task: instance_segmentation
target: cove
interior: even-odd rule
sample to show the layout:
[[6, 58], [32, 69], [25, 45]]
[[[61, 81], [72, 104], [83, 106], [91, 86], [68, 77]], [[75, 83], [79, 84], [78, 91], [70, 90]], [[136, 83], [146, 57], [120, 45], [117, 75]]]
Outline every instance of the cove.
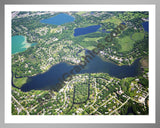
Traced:
[[84, 35], [90, 33], [96, 32], [101, 26], [99, 25], [93, 25], [91, 26], [90, 26], [82, 28], [76, 28], [74, 31], [74, 36], [76, 37], [77, 36]]
[[[98, 56], [96, 56], [88, 63], [87, 64], [83, 70], [81, 70], [79, 74], [90, 73], [107, 73], [111, 76], [119, 78], [132, 77], [137, 76], [140, 72], [140, 65], [139, 61], [140, 59], [135, 60], [135, 62], [131, 65], [130, 66], [128, 65], [119, 66], [113, 63], [104, 61]], [[55, 86], [60, 82], [64, 73], [70, 72], [71, 69], [73, 69], [74, 65], [70, 65], [66, 63], [61, 63], [51, 67], [48, 71], [42, 74], [39, 74], [35, 76], [29, 77], [27, 83], [22, 86], [21, 89], [24, 92], [32, 90], [43, 90], [57, 88], [59, 88]]]
[[39, 22], [49, 24], [56, 25], [61, 25], [67, 23], [72, 22], [76, 19], [75, 18], [69, 15], [64, 13], [61, 13], [57, 15], [49, 18], [48, 19], [44, 19]]
[[25, 51], [26, 49], [37, 44], [38, 43], [27, 43], [26, 38], [25, 36], [19, 35], [15, 35], [17, 36], [12, 36], [12, 54], [14, 54]]

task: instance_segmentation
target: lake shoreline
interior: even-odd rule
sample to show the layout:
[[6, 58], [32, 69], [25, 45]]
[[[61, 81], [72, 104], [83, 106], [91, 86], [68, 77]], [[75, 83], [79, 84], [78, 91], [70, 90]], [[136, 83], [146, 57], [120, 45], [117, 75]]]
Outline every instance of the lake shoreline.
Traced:
[[[80, 65], [75, 63], [76, 64], [74, 64], [68, 61], [61, 61], [61, 62], [51, 65], [48, 69], [42, 72], [35, 74], [34, 74], [30, 76], [25, 76], [21, 77], [23, 76], [17, 77], [15, 74], [15, 78], [19, 78], [28, 77], [28, 78], [43, 74], [50, 70], [51, 68], [61, 63], [66, 63], [67, 65], [78, 66]], [[123, 64], [121, 65], [114, 62], [114, 61], [107, 59], [100, 55], [97, 57], [100, 57], [103, 61], [114, 64], [118, 66], [131, 66], [137, 59], [141, 59], [141, 57], [136, 59], [132, 62], [133, 63], [128, 65], [126, 64], [127, 65]]]

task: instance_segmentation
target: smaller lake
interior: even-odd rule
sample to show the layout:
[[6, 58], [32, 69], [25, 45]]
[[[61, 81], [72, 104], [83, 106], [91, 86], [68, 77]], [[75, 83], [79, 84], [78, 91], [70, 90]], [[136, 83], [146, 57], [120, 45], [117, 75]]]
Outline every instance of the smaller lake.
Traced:
[[143, 22], [142, 25], [145, 31], [148, 32], [149, 30], [149, 22], [147, 21], [145, 22]]
[[96, 32], [101, 26], [99, 25], [92, 25], [94, 26], [90, 26], [82, 28], [76, 28], [74, 31], [74, 36], [78, 36], [83, 35], [90, 33]]
[[25, 36], [18, 35], [16, 36], [12, 36], [12, 54], [14, 54], [25, 51], [26, 49], [37, 44], [38, 43], [27, 43], [26, 38]]
[[67, 23], [72, 22], [76, 19], [75, 18], [69, 15], [64, 13], [61, 13], [53, 17], [47, 18], [49, 19], [44, 19], [39, 22], [49, 24], [56, 25], [61, 25]]

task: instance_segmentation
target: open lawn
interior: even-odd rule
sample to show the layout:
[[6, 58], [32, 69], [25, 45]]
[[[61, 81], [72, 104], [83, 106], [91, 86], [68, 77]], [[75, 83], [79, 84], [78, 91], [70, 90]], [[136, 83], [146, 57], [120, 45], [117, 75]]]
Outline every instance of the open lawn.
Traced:
[[85, 38], [82, 40], [87, 41], [96, 41], [102, 38], [103, 37], [99, 37], [97, 38]]
[[120, 38], [119, 37], [118, 42], [121, 46], [121, 49], [118, 51], [123, 52], [124, 52], [132, 50], [133, 46], [133, 44], [136, 42], [132, 40], [131, 41], [130, 36], [126, 36], [122, 38]]
[[144, 35], [146, 35], [144, 33], [140, 33], [139, 31], [139, 33], [137, 32], [135, 33], [130, 37], [135, 41], [138, 41], [144, 39]]
[[85, 11], [80, 11], [75, 14], [81, 15], [87, 12]]
[[92, 50], [97, 47], [92, 46], [88, 46], [87, 48], [88, 50]]
[[82, 41], [84, 42], [80, 42], [79, 45], [87, 49], [91, 50], [95, 48], [97, 44], [96, 43], [95, 41]]
[[26, 83], [28, 78], [26, 77], [22, 77], [24, 78], [13, 78], [13, 82], [16, 87], [21, 88], [23, 84], [25, 84]]
[[112, 17], [108, 19], [102, 21], [102, 23], [110, 22], [115, 24], [118, 25], [123, 22], [119, 19], [115, 17]]

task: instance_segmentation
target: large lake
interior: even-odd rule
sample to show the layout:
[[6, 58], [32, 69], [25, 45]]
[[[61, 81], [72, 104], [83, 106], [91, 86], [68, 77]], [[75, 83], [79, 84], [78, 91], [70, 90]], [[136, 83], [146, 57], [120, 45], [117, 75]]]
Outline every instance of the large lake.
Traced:
[[78, 36], [83, 35], [90, 33], [96, 32], [101, 26], [99, 25], [94, 25], [90, 26], [82, 28], [76, 28], [74, 31], [74, 36]]
[[[109, 62], [103, 61], [100, 57], [96, 56], [88, 63], [87, 64], [83, 70], [81, 70], [80, 74], [87, 73], [107, 73], [111, 76], [119, 78], [129, 77], [133, 77], [138, 75], [140, 72], [140, 68], [139, 59], [138, 59], [130, 66], [126, 65], [122, 66], [119, 66], [115, 64]], [[42, 74], [37, 75], [32, 77], [29, 77], [28, 82], [22, 86], [21, 90], [24, 91], [36, 90], [45, 89], [51, 89], [57, 86], [55, 85], [62, 79], [62, 75], [65, 73], [70, 72], [70, 71], [74, 66], [75, 65], [70, 65], [66, 63], [61, 63], [51, 67], [48, 71]]]
[[12, 36], [12, 54], [14, 54], [25, 51], [26, 49], [37, 44], [38, 43], [27, 43], [26, 38], [25, 36], [18, 35], [16, 36]]
[[75, 18], [69, 15], [64, 13], [61, 13], [57, 15], [49, 18], [48, 19], [44, 19], [39, 22], [49, 24], [56, 25], [61, 25], [67, 23], [72, 22], [76, 19]]

